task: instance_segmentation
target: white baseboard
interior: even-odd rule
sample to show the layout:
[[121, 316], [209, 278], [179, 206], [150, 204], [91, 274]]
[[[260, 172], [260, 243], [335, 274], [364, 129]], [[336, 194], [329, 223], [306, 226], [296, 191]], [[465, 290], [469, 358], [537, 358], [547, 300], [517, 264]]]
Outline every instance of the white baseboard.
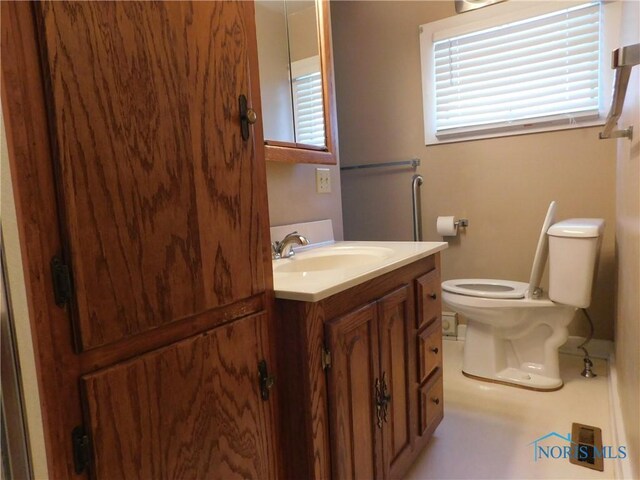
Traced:
[[[614, 446], [619, 446], [628, 445], [626, 439], [626, 433], [624, 427], [624, 422], [618, 390], [618, 380], [617, 375], [615, 353], [611, 352], [609, 356], [609, 370], [608, 374], [609, 380], [608, 384], [609, 388], [610, 420], [612, 432], [612, 441]], [[633, 480], [638, 472], [633, 472], [632, 463], [631, 459], [627, 457], [627, 461], [618, 461], [614, 462], [614, 478], [618, 480]]]

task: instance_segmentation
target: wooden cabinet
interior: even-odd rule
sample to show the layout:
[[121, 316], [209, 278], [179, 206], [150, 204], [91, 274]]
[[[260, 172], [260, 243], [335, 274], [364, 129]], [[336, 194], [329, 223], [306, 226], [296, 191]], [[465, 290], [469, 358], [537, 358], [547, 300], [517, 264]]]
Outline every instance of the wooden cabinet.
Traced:
[[286, 385], [280, 393], [280, 407], [283, 414], [282, 447], [293, 460], [284, 465], [286, 478], [398, 478], [403, 475], [442, 419], [443, 413], [439, 253], [318, 302], [277, 301], [279, 380]]
[[2, 54], [3, 106], [19, 218], [45, 428], [50, 478], [217, 478], [275, 478], [277, 474], [274, 423], [277, 395], [269, 395], [269, 373], [259, 382], [259, 363], [265, 360], [268, 370], [276, 370], [272, 354], [272, 282], [262, 129], [259, 121], [251, 126], [243, 104], [260, 111], [253, 3], [249, 2], [46, 2], [2, 2]]

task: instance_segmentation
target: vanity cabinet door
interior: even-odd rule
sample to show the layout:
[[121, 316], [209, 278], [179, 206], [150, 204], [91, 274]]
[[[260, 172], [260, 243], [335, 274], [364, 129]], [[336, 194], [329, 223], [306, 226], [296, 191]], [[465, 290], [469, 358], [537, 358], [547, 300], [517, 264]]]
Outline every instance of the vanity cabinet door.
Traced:
[[377, 303], [371, 303], [351, 313], [325, 323], [327, 343], [331, 351], [332, 363], [327, 373], [329, 413], [330, 421], [332, 478], [337, 479], [374, 479], [383, 478], [381, 432], [376, 420], [377, 412], [375, 400], [376, 380], [380, 381], [378, 359], [378, 344]]
[[410, 460], [412, 435], [411, 430], [413, 425], [412, 418], [415, 410], [412, 392], [414, 373], [414, 349], [411, 339], [412, 326], [414, 315], [409, 289], [406, 285], [378, 300], [381, 375], [386, 395], [390, 398], [385, 408], [387, 413], [384, 417], [383, 430], [383, 447], [385, 478], [396, 478]]

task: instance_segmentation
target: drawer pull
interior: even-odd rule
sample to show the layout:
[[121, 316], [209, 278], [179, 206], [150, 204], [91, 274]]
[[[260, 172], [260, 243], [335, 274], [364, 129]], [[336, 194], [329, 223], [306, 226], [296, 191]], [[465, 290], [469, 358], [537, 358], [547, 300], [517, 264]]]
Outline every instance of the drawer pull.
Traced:
[[430, 350], [432, 353], [437, 354], [438, 354], [439, 350], [438, 347], [431, 347]]
[[435, 405], [439, 405], [440, 401], [439, 398], [435, 397], [432, 397], [431, 400]]
[[436, 300], [437, 298], [437, 294], [435, 293], [431, 293], [428, 295], [432, 300]]

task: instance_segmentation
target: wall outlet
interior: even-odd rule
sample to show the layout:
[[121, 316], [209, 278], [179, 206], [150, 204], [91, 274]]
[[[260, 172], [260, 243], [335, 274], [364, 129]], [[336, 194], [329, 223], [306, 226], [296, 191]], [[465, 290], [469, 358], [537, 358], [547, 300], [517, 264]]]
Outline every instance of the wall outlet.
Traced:
[[330, 168], [316, 168], [316, 189], [317, 193], [331, 193], [331, 187]]
[[458, 318], [457, 313], [451, 312], [446, 312], [442, 311], [442, 319], [443, 335], [456, 338], [458, 333]]

